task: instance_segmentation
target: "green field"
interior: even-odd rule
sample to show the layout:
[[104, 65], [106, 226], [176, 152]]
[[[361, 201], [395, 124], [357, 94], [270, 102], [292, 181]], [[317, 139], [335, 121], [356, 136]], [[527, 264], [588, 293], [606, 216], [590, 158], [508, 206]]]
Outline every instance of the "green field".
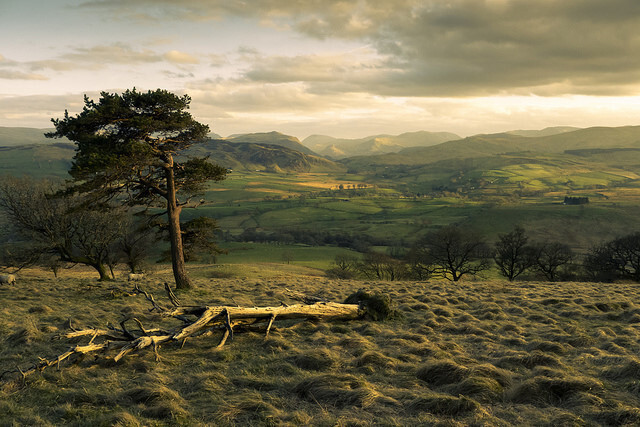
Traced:
[[[622, 177], [622, 172], [592, 172], [583, 176], [569, 175], [575, 188], [580, 183], [581, 191], [566, 191], [566, 177], [558, 178], [538, 165], [510, 165], [502, 169], [493, 169], [486, 172], [496, 179], [501, 176], [505, 180], [477, 188], [462, 188], [454, 192], [407, 193], [386, 180], [375, 181], [375, 175], [366, 181], [368, 189], [337, 188], [340, 183], [356, 183], [344, 176], [334, 177], [326, 174], [284, 175], [246, 172], [239, 174], [232, 173], [223, 183], [212, 185], [206, 196], [210, 203], [193, 211], [185, 211], [185, 218], [197, 215], [206, 215], [217, 219], [222, 230], [237, 235], [250, 228], [266, 232], [280, 232], [284, 230], [321, 230], [332, 233], [362, 234], [389, 241], [390, 245], [409, 244], [417, 237], [435, 228], [450, 224], [466, 225], [478, 230], [490, 240], [519, 224], [527, 229], [534, 240], [549, 240], [566, 242], [580, 252], [601, 241], [638, 230], [636, 218], [640, 212], [640, 187], [636, 179]], [[589, 205], [567, 206], [561, 204], [566, 194], [589, 196]], [[627, 171], [625, 175], [633, 177], [633, 172]]]
[[310, 268], [322, 271], [327, 270], [330, 266], [331, 261], [338, 255], [358, 255], [354, 251], [344, 248], [326, 246], [318, 247], [300, 245], [245, 243], [225, 243], [220, 246], [229, 252], [218, 256], [219, 262], [223, 264], [255, 264], [264, 263], [285, 264]]

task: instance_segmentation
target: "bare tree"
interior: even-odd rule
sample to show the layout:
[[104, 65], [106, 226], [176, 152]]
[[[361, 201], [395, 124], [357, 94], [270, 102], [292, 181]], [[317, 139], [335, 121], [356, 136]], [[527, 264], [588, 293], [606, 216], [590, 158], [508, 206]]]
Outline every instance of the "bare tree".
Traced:
[[499, 239], [495, 244], [495, 250], [493, 258], [498, 268], [501, 275], [512, 281], [520, 275], [535, 265], [535, 254], [532, 246], [528, 245], [528, 238], [523, 228], [517, 225], [511, 232], [499, 235]]
[[640, 233], [633, 233], [593, 247], [586, 256], [583, 263], [584, 268], [590, 275], [592, 279], [607, 281], [618, 279], [629, 279], [640, 283]]
[[37, 182], [28, 178], [4, 177], [0, 182], [0, 207], [5, 212], [16, 232], [25, 242], [29, 242], [29, 250], [36, 255], [52, 254], [58, 257], [59, 261], [87, 265], [93, 267], [99, 274], [101, 281], [110, 278], [106, 268], [109, 255], [113, 252], [115, 243], [123, 234], [121, 218], [125, 211], [107, 209], [104, 205], [99, 209], [91, 209], [83, 207], [82, 200], [71, 194], [60, 193], [61, 185], [48, 181]]
[[358, 268], [359, 260], [355, 256], [349, 255], [344, 255], [336, 255], [332, 263], [332, 267], [326, 272], [328, 277], [340, 279], [351, 279], [355, 278], [358, 274]]
[[394, 258], [388, 255], [376, 252], [369, 252], [364, 255], [362, 261], [358, 264], [358, 268], [361, 273], [367, 277], [383, 280], [400, 280], [407, 277], [407, 273], [406, 264], [402, 261]]
[[423, 265], [434, 265], [434, 272], [451, 281], [458, 281], [463, 276], [469, 274], [476, 274], [490, 267], [491, 252], [485, 241], [477, 234], [471, 230], [467, 230], [456, 226], [448, 226], [427, 235], [417, 246], [422, 247]]
[[409, 274], [413, 279], [420, 280], [426, 280], [433, 276], [436, 271], [436, 267], [433, 263], [433, 259], [429, 255], [428, 249], [416, 243], [409, 251], [406, 255], [405, 258], [408, 264]]
[[535, 245], [536, 263], [535, 268], [549, 281], [556, 281], [562, 269], [569, 265], [573, 259], [573, 252], [569, 246], [565, 244], [557, 242], [548, 242]]

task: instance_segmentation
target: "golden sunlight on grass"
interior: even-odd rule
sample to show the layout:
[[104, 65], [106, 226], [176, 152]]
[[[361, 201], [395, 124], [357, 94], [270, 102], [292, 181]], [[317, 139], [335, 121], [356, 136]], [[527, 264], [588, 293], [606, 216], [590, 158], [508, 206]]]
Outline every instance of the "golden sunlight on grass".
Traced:
[[[100, 425], [461, 425], [632, 425], [640, 423], [640, 288], [637, 284], [461, 282], [358, 282], [329, 280], [310, 271], [277, 275], [247, 266], [210, 278], [212, 268], [195, 269], [196, 289], [178, 295], [185, 305], [214, 304], [268, 306], [293, 303], [287, 296], [287, 289], [310, 295], [320, 294], [338, 303], [360, 288], [387, 293], [397, 311], [394, 319], [385, 321], [363, 320], [330, 323], [289, 321], [274, 327], [267, 342], [259, 331], [239, 333], [223, 348], [217, 351], [218, 335], [188, 339], [184, 346], [168, 344], [159, 349], [160, 361], [156, 362], [152, 351], [140, 351], [117, 363], [89, 357], [29, 376], [23, 386], [19, 381], [4, 382], [0, 391], [0, 419], [2, 424], [32, 425], [87, 424]], [[141, 296], [129, 296], [127, 282], [99, 283], [88, 277], [66, 277], [56, 280], [40, 271], [29, 271], [15, 287], [1, 286], [0, 332], [2, 337], [0, 361], [4, 369], [27, 368], [41, 356], [51, 358], [69, 348], [69, 342], [50, 339], [70, 327], [104, 327], [135, 316], [147, 327], [171, 322], [149, 311], [149, 303]], [[157, 271], [141, 285], [159, 300], [165, 300], [160, 282], [168, 279], [168, 271]]]

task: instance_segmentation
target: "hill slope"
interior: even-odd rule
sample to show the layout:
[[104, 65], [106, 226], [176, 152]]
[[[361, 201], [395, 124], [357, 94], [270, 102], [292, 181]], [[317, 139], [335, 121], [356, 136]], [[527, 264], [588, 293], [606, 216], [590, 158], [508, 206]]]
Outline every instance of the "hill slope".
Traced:
[[282, 146], [309, 155], [317, 155], [312, 150], [305, 146], [295, 137], [283, 134], [279, 132], [273, 131], [272, 132], [262, 133], [255, 133], [230, 136], [224, 139], [229, 142], [236, 143], [266, 144]]
[[61, 142], [51, 143], [49, 140], [48, 144], [37, 144], [0, 147], [0, 176], [6, 174], [17, 176], [24, 175], [28, 175], [40, 178], [50, 178], [55, 177], [68, 178], [67, 172], [71, 165], [71, 160], [75, 152], [75, 144]]
[[375, 166], [386, 165], [425, 165], [449, 159], [463, 159], [485, 157], [508, 153], [526, 152], [545, 153], [562, 153], [568, 150], [589, 149], [605, 149], [640, 148], [640, 125], [614, 128], [602, 127], [595, 127], [541, 137], [528, 137], [506, 133], [477, 135], [428, 147], [416, 147], [404, 149], [397, 153], [393, 153], [376, 156], [368, 156], [342, 160], [351, 169], [358, 169], [365, 168], [369, 165]]
[[541, 130], [515, 130], [506, 132], [506, 133], [515, 135], [519, 136], [530, 137], [541, 137], [555, 135], [578, 130], [581, 129], [576, 127], [562, 126], [558, 126], [556, 127], [548, 127]]
[[[49, 139], [45, 138], [44, 133], [55, 130], [53, 128], [49, 129], [41, 129], [21, 127], [0, 127], [0, 147], [50, 143]], [[63, 138], [58, 140], [60, 142], [71, 142], [67, 139]]]
[[306, 154], [296, 150], [279, 145], [251, 143], [230, 142], [226, 140], [210, 140], [204, 143], [196, 145], [189, 149], [185, 154], [196, 156], [209, 156], [213, 162], [230, 169], [259, 170], [274, 172], [300, 172], [323, 171], [344, 171], [344, 166], [318, 156]]
[[347, 157], [397, 152], [407, 147], [424, 147], [439, 144], [443, 142], [460, 139], [458, 135], [446, 132], [434, 132], [421, 131], [415, 132], [404, 133], [400, 135], [377, 135], [356, 139], [347, 139], [335, 138], [323, 135], [311, 135], [303, 140], [303, 144], [309, 147], [313, 150], [325, 156], [336, 159], [341, 159]]
[[[186, 151], [186, 155], [199, 156], [209, 156], [214, 162], [231, 169], [257, 170], [277, 172], [344, 171], [344, 166], [323, 158], [280, 145], [233, 142], [225, 140], [211, 140], [196, 145]], [[42, 135], [42, 130], [23, 128], [14, 133], [7, 141], [13, 141], [0, 146], [0, 175], [7, 174], [19, 176], [25, 174], [37, 177], [55, 177], [68, 178], [67, 172], [71, 165], [71, 161], [75, 153], [75, 145], [69, 142], [59, 142], [65, 140], [50, 140], [43, 137], [38, 141], [38, 135]], [[39, 143], [21, 144], [17, 142], [34, 139]], [[4, 135], [12, 135], [11, 131], [6, 131]], [[311, 151], [300, 145], [304, 151]]]

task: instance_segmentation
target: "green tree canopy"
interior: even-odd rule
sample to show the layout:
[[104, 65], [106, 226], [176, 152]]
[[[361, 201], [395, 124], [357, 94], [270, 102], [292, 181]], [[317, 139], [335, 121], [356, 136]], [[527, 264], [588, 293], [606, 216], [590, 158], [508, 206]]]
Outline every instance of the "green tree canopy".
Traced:
[[52, 119], [56, 130], [45, 135], [49, 137], [66, 137], [77, 144], [76, 152], [69, 172], [75, 183], [74, 190], [89, 194], [95, 200], [105, 201], [115, 199], [130, 205], [152, 205], [160, 201], [166, 205], [174, 276], [178, 288], [187, 288], [191, 286], [185, 267], [183, 245], [179, 219], [182, 208], [189, 203], [191, 198], [204, 190], [206, 182], [222, 180], [226, 174], [226, 169], [208, 162], [206, 158], [190, 158], [180, 154], [187, 148], [206, 139], [209, 127], [195, 120], [188, 111], [191, 99], [188, 95], [179, 96], [161, 89], [144, 93], [133, 89], [120, 94], [102, 92], [97, 103], [85, 96], [83, 111], [79, 114], [71, 117], [66, 110], [63, 119]]

